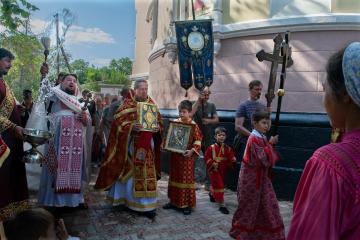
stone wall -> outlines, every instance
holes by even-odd
[[[287,70],[287,78],[285,84],[286,95],[283,102],[283,110],[287,112],[324,112],[322,104],[322,99],[323,93],[322,84],[326,76],[325,71],[326,63],[330,55],[350,42],[360,40],[360,31],[319,31],[317,32],[295,32],[291,34],[292,56],[295,64]],[[211,88],[212,93],[210,101],[214,102],[220,109],[236,109],[240,102],[248,98],[248,83],[254,79],[258,79],[262,81],[265,88],[267,87],[270,69],[270,63],[266,62],[259,62],[254,55],[263,48],[266,52],[272,52],[273,46],[273,38],[276,34],[264,34],[266,35],[240,37],[221,40],[221,49],[218,55],[215,59],[214,78],[214,82]],[[149,78],[150,88],[150,94],[155,100],[161,108],[175,108],[180,101],[184,99],[185,91],[180,86],[179,82],[178,65],[170,63],[169,59],[164,55],[154,59],[150,66]],[[192,88],[189,95],[190,100],[195,100],[198,96]],[[275,110],[276,98],[273,103],[273,107]],[[262,101],[266,102],[263,96]],[[278,71],[282,68],[279,66]]]

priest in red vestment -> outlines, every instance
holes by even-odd
[[[20,109],[16,106],[16,102],[13,93],[3,78],[11,68],[14,57],[10,51],[0,48],[0,133],[4,143],[1,148],[7,145],[10,151],[10,153],[7,158],[4,158],[2,164],[0,163],[0,222],[10,217],[20,211],[28,207],[28,190],[27,185],[25,165],[22,161],[23,153],[23,143],[22,139],[23,135],[23,129],[21,126],[21,114]],[[6,148],[4,148],[6,154]]]
[[[112,123],[108,143],[105,154],[95,186],[96,189],[103,190],[109,189],[108,197],[111,201],[113,205],[123,205],[135,211],[144,213],[144,215],[152,219],[156,216],[157,198],[157,180],[161,178],[160,159],[160,154],[162,123],[160,114],[158,110],[156,118],[159,126],[153,132],[144,130],[141,124],[137,123],[138,119],[138,103],[142,102],[145,103],[155,104],[153,100],[148,96],[148,83],[144,80],[137,80],[134,85],[134,94],[130,93],[118,110],[114,116],[114,120]]]

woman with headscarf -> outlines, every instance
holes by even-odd
[[[329,60],[327,66],[327,79],[324,85],[324,105],[333,128],[340,128],[345,130],[339,142],[329,144],[318,149],[307,162],[295,195],[293,210],[293,216],[288,236],[289,240],[306,240],[310,239],[323,240],[351,240],[360,239],[360,42],[353,42],[344,49],[334,54]]]

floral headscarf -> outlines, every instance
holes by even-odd
[[[345,86],[348,93],[354,102],[360,107],[360,42],[353,42],[346,48],[343,57],[342,65],[344,78],[345,82]]]

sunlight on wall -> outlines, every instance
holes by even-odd
[[[360,13],[360,1],[358,0],[332,0],[331,3],[331,12],[336,13]]]
[[[223,24],[229,24],[243,21],[247,21],[261,19],[265,19],[269,17],[269,0],[230,0],[226,1],[223,1]]]

